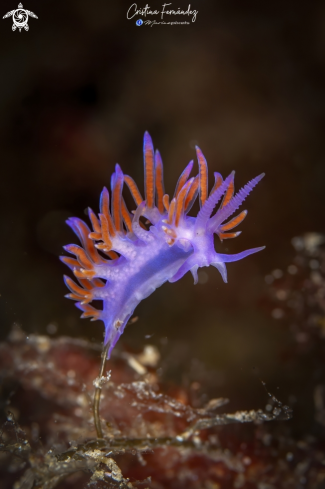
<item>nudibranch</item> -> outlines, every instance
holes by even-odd
[[[201,150],[196,147],[199,170],[195,177],[189,178],[193,165],[192,160],[180,176],[172,200],[164,191],[163,164],[159,151],[155,151],[150,135],[146,131],[143,145],[145,182],[145,200],[131,176],[124,175],[118,163],[111,178],[111,196],[105,187],[100,197],[100,212],[98,216],[89,208],[89,215],[93,231],[80,218],[70,218],[67,222],[78,237],[82,246],[68,245],[63,248],[76,258],[61,257],[62,261],[71,268],[79,284],[65,275],[65,282],[71,293],[65,296],[77,301],[76,306],[84,312],[81,317],[102,320],[105,325],[105,341],[109,357],[137,305],[164,283],[179,281],[189,270],[194,278],[194,284],[198,281],[197,268],[212,265],[220,271],[223,281],[227,281],[226,263],[237,261],[264,248],[260,247],[251,249],[232,255],[217,253],[214,247],[214,233],[222,240],[237,237],[241,233],[232,231],[247,215],[246,209],[227,221],[234,214],[257,183],[263,178],[264,174],[259,175],[234,194],[234,171],[224,180],[218,172],[214,173],[214,185],[209,193],[208,186],[208,169],[206,160]],[[122,194],[124,183],[128,187],[135,202],[135,210],[129,212]],[[200,209],[196,217],[187,215],[198,196]],[[103,304],[103,310],[99,310],[89,304],[93,300],[100,300]],[[215,208],[220,201],[219,209],[213,214]],[[140,220],[141,216],[147,219],[145,223]]]

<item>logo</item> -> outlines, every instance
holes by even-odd
[[[9,12],[6,13],[3,17],[3,19],[7,18],[11,16],[12,16],[13,21],[12,30],[14,31],[18,28],[20,33],[22,28],[23,28],[27,31],[29,30],[28,21],[29,16],[38,19],[38,17],[32,12],[28,10],[23,9],[23,5],[19,2],[18,8]]]
[[[142,19],[138,19],[136,22],[137,27],[138,26],[141,26],[143,23]]]

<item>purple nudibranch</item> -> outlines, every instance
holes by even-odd
[[[150,135],[146,132],[144,138],[145,200],[141,195],[134,180],[130,176],[124,175],[118,163],[111,179],[111,198],[107,189],[103,189],[100,200],[100,212],[98,216],[89,208],[89,215],[93,231],[79,218],[70,218],[67,222],[79,238],[82,246],[68,245],[63,248],[76,257],[61,257],[62,261],[71,268],[79,284],[65,275],[65,282],[71,293],[65,296],[77,301],[76,306],[83,311],[82,317],[88,317],[92,320],[102,320],[105,325],[105,346],[109,341],[108,358],[138,304],[164,283],[177,281],[190,271],[196,284],[198,280],[197,268],[212,265],[218,269],[224,281],[228,282],[225,263],[236,261],[265,248],[261,247],[251,249],[232,255],[217,253],[214,248],[214,232],[221,240],[238,236],[241,232],[229,232],[244,220],[248,211],[243,211],[229,221],[225,222],[240,206],[257,183],[263,178],[264,173],[252,180],[234,195],[234,171],[224,181],[219,173],[214,173],[215,181],[212,191],[208,192],[208,175],[207,162],[200,149],[196,147],[199,169],[198,176],[189,178],[194,162],[189,163],[179,178],[173,199],[169,203],[169,195],[164,193],[163,166],[160,153],[154,149]],[[128,186],[137,208],[131,214],[126,205],[122,193],[124,183]],[[196,218],[187,215],[198,195],[200,208]],[[99,310],[88,304],[93,300],[103,300],[103,310]],[[149,223],[148,228],[139,220],[143,215]],[[216,205],[221,201],[219,208],[211,218]]]

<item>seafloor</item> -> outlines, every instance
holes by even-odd
[[[187,371],[183,372],[183,381],[180,386],[165,379],[163,372],[167,367],[157,347],[147,344],[142,351],[117,350],[108,365],[110,371],[101,379],[103,390],[100,410],[105,439],[96,439],[91,407],[95,380],[98,374],[101,348],[99,344],[67,337],[27,335],[16,324],[7,340],[0,345],[1,393],[1,411],[4,418],[0,436],[0,464],[1,489],[103,488],[204,489],[274,489],[325,488],[325,387],[320,380],[320,369],[324,359],[325,329],[325,255],[322,236],[310,234],[293,240],[295,250],[286,270],[275,270],[265,277],[269,290],[260,305],[279,321],[279,326],[291,330],[291,341],[283,350],[288,371],[309,373],[298,378],[302,388],[307,392],[305,402],[299,406],[292,395],[288,406],[271,394],[265,385],[264,405],[257,405],[255,410],[229,412],[227,399],[206,399],[204,391],[207,381],[202,374],[200,381],[186,382]],[[309,419],[307,431],[301,428],[301,416]]]

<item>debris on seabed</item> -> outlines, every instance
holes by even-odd
[[[203,406],[194,408],[180,395],[169,395],[158,381],[159,350],[147,345],[142,353],[135,354],[114,352],[110,365],[111,373],[98,380],[101,345],[66,337],[57,338],[31,335],[27,338],[17,325],[6,342],[0,344],[0,368],[2,379],[2,400],[7,417],[0,432],[0,475],[4,489],[18,489],[90,488],[193,489],[233,487],[260,489],[262,483],[267,487],[300,487],[298,482],[302,476],[298,464],[304,461],[291,439],[270,434],[267,421],[285,421],[291,417],[291,410],[269,394],[267,408],[230,413],[218,411],[227,405],[227,399],[212,399]],[[101,383],[102,391],[100,411],[105,439],[96,439],[92,411],[92,402],[95,385],[94,379]],[[304,470],[303,477],[309,477],[314,466],[311,462]],[[131,356],[144,368],[142,372],[129,361]]]

